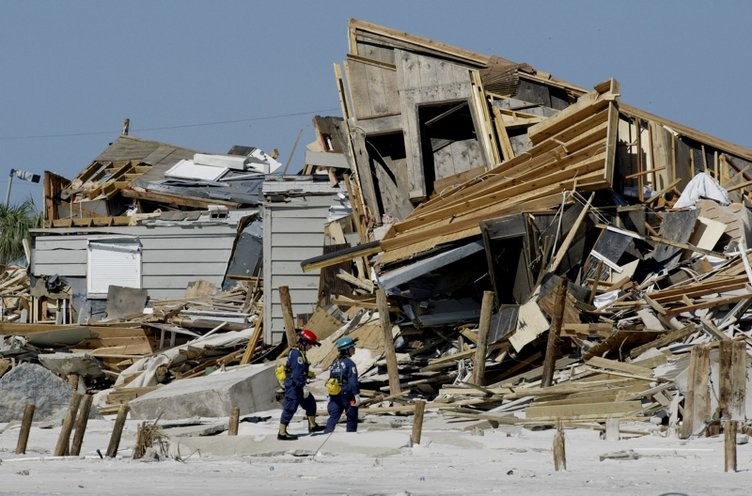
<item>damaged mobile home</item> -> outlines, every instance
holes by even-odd
[[[239,146],[221,157],[123,135],[72,182],[49,174],[45,177],[45,227],[34,233],[29,274],[33,281],[63,280],[90,344],[110,338],[99,317],[121,287],[148,291],[153,312],[136,317],[122,310],[116,324],[123,336],[139,334],[143,346],[138,355],[110,357],[111,372],[120,374],[103,411],[203,374],[209,368],[274,362],[299,327],[311,327],[325,344],[309,354],[315,365],[326,368],[336,355],[335,340],[345,334],[359,340],[362,393],[369,398],[365,414],[414,412],[416,398],[446,415],[520,425],[591,425],[609,420],[659,420],[660,429],[673,429],[684,437],[718,433],[721,420],[733,420],[746,430],[752,272],[749,258],[752,151],[623,103],[619,81],[613,77],[583,89],[524,63],[488,56],[355,19],[348,24],[348,52],[334,73],[343,106],[342,117],[318,116],[312,119],[316,140],[308,146],[302,174],[294,178],[274,174],[278,162],[258,150]],[[166,347],[175,348],[169,359],[152,356]],[[198,347],[205,335],[221,342]],[[196,311],[205,324],[191,327]]]

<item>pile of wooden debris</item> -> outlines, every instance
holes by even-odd
[[[247,277],[230,290],[152,302],[149,314],[79,326],[0,327],[3,336],[23,336],[23,343],[4,341],[5,358],[24,359],[61,350],[93,357],[112,389],[102,411],[114,412],[119,404],[170,382],[206,374],[216,368],[272,361],[285,352],[286,343],[261,338],[285,333],[288,343],[303,325],[317,333],[324,345],[309,353],[314,365],[325,371],[336,354],[335,340],[345,335],[358,339],[358,362],[368,413],[411,413],[417,398],[448,415],[524,425],[584,425],[600,429],[613,419],[643,420],[687,436],[716,433],[722,420],[746,422],[747,378],[752,296],[752,274],[748,246],[752,238],[752,219],[747,195],[752,184],[752,151],[622,103],[618,81],[610,78],[587,91],[525,64],[475,53],[361,21],[350,20],[345,71],[336,70],[344,117],[318,117],[313,121],[318,138],[303,172],[346,187],[349,212],[325,224],[323,255],[298,261],[303,271],[320,271],[319,304],[312,312],[294,311],[295,294],[312,288],[282,286],[262,298],[259,280]],[[147,384],[135,383],[127,371],[137,361],[168,349],[177,350]],[[228,336],[222,344],[195,345],[208,335]],[[263,317],[264,297],[274,304],[275,320]],[[261,330],[265,323],[283,322],[276,309],[281,308],[286,328]],[[7,297],[23,295],[12,285]],[[279,264],[290,270],[292,257]]]

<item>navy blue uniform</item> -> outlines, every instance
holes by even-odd
[[[299,406],[303,407],[307,416],[315,416],[316,412],[316,401],[311,393],[305,398],[303,389],[307,382],[310,365],[306,358],[305,353],[297,348],[292,348],[288,355],[287,361],[288,371],[284,384],[285,392],[283,402],[283,410],[281,416],[281,423],[287,425],[292,419]]]
[[[342,355],[336,359],[330,368],[330,377],[334,377],[339,379],[343,389],[339,395],[330,395],[327,409],[329,416],[324,433],[332,433],[343,412],[345,413],[347,418],[346,427],[346,432],[356,432],[358,421],[358,408],[355,404],[355,396],[360,394],[357,369],[355,364],[349,357]]]

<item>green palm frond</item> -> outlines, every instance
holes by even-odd
[[[42,221],[42,215],[37,209],[32,199],[27,199],[21,204],[8,206],[0,205],[0,261],[3,265],[16,262],[24,258],[23,240],[29,238],[29,230],[35,228],[41,227]]]

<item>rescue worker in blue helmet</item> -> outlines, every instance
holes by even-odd
[[[358,424],[358,408],[361,402],[357,368],[351,357],[355,354],[355,340],[349,337],[342,337],[336,342],[339,355],[330,366],[330,377],[328,385],[333,379],[337,380],[340,389],[337,394],[337,388],[327,387],[329,398],[327,409],[329,416],[324,433],[332,433],[342,414],[346,414],[346,432],[356,432]]]
[[[302,407],[307,415],[309,433],[320,432],[325,428],[316,423],[316,401],[307,386],[308,379],[312,377],[312,372],[309,370],[310,366],[305,353],[314,346],[320,346],[316,334],[308,329],[304,329],[298,333],[298,343],[291,348],[286,361],[287,371],[284,382],[284,393],[283,406],[277,438],[279,440],[296,440],[299,436],[288,433],[287,428],[298,408]]]

